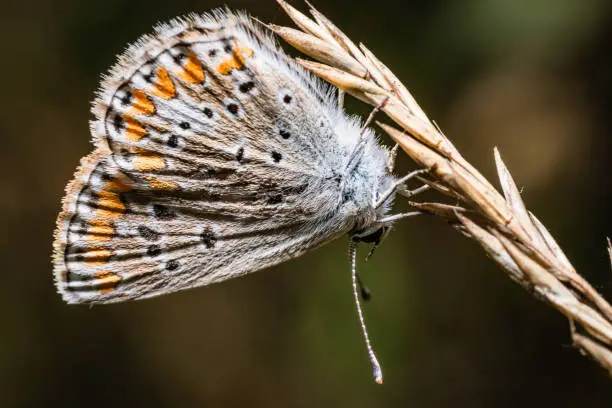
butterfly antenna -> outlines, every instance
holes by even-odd
[[[365,341],[368,353],[373,370],[374,379],[377,384],[382,384],[383,380],[382,370],[378,360],[373,350],[365,323],[359,297],[357,280],[358,280],[356,269],[356,251],[357,247],[355,242],[351,239],[350,246],[351,269],[352,275],[352,280],[353,294],[362,331]]]

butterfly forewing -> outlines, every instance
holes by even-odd
[[[104,82],[93,109],[96,119],[92,124],[96,151],[84,159],[74,181],[68,187],[56,234],[54,260],[57,286],[67,301],[100,303],[147,297],[224,280],[282,262],[351,229],[350,221],[332,216],[341,199],[336,170],[343,164],[336,162],[341,148],[331,132],[333,118],[320,106],[323,99],[332,104],[325,90],[295,66],[288,66],[284,56],[244,17],[217,14],[216,18],[193,16],[159,28],[154,36],[146,36],[128,50]]]
[[[251,30],[250,22],[233,17],[223,20],[217,27],[196,18],[183,22],[183,31],[165,26],[159,29],[158,36],[138,45],[132,52],[139,53],[134,57],[129,54],[106,82],[93,110],[100,119],[92,123],[98,142],[108,144],[118,165],[144,183],[155,178],[163,180],[168,173],[173,179],[185,175],[189,178],[196,171],[207,173],[213,165],[223,168],[247,162],[260,164],[258,171],[273,171],[279,167],[311,176],[324,176],[333,171],[321,148],[312,142],[313,138],[297,129],[313,129],[321,125],[312,120],[326,116],[312,95],[301,91],[297,75],[270,57],[264,43],[257,39],[260,34]]]

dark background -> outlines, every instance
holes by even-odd
[[[89,104],[102,72],[110,66],[118,52],[157,22],[192,11],[203,12],[223,4],[204,0],[140,1],[35,0],[2,2],[0,17],[1,84],[0,119],[0,407],[189,407],[193,406],[304,407],[335,406],[486,407],[612,407],[612,384],[604,371],[571,348],[566,319],[513,284],[477,247],[438,220],[426,217],[402,221],[370,262],[358,265],[374,296],[365,314],[385,373],[385,385],[374,385],[353,306],[345,238],[271,270],[214,286],[145,301],[92,308],[65,305],[54,291],[50,261],[52,234],[64,187],[81,157],[89,152]],[[473,0],[408,2],[404,0],[319,0],[315,4],[356,41],[363,41],[396,72],[466,157],[494,180],[493,147],[498,145],[528,204],[554,234],[578,270],[611,300],[612,276],[604,248],[606,234],[612,234],[610,166],[611,145],[609,108],[612,96],[612,3],[604,0]],[[274,1],[232,1],[232,8],[246,9],[264,21],[285,24],[289,21]],[[413,166],[406,157],[400,157],[402,173]],[[363,114],[367,109],[351,101],[348,108]]]

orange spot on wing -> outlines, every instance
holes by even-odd
[[[171,191],[178,190],[180,187],[177,183],[169,181],[163,180],[153,177],[145,177],[145,178],[149,184],[150,187],[156,190],[160,190]]]
[[[176,96],[176,90],[174,85],[166,69],[160,66],[157,70],[157,83],[155,87],[151,89],[150,93],[156,96],[166,99],[170,99]]]
[[[127,124],[125,132],[125,136],[128,141],[137,142],[148,133],[147,132],[138,121],[131,116],[124,114],[123,118],[126,124]]]
[[[89,221],[89,226],[87,229],[87,233],[86,240],[89,242],[106,242],[111,240],[115,233],[114,229],[112,225],[112,221],[107,219],[101,218],[94,218]]]
[[[96,211],[96,215],[100,217],[114,219],[121,217],[125,212],[126,208],[121,199],[118,193],[103,190],[98,193],[99,198],[98,205],[101,207]]]
[[[204,82],[205,77],[204,70],[202,64],[194,53],[190,52],[188,55],[188,61],[185,66],[183,71],[177,74],[177,76],[189,83],[200,83]]]
[[[84,257],[84,262],[91,266],[101,266],[108,262],[108,260],[112,254],[111,251],[102,247],[94,246],[87,248],[87,252],[85,252]]]
[[[163,169],[166,167],[165,162],[163,156],[155,154],[141,154],[134,159],[133,164],[136,169],[140,171],[146,172]]]
[[[236,45],[233,50],[233,54],[225,60],[218,65],[216,69],[220,74],[225,75],[229,75],[234,68],[240,70],[244,67],[245,61],[245,56],[250,57],[254,54],[253,50],[249,48],[244,46],[240,47]]]
[[[106,294],[111,292],[115,289],[118,284],[122,279],[120,276],[115,273],[108,271],[102,271],[95,274],[95,277],[97,280],[96,284],[100,286],[107,286],[99,291],[100,294]]]
[[[146,94],[146,93],[139,89],[135,89],[131,92],[134,98],[134,101],[130,110],[130,113],[134,114],[138,114],[151,115],[155,112],[155,107],[153,103]]]
[[[105,185],[104,189],[109,191],[116,192],[128,192],[132,190],[133,188],[122,180],[118,179],[120,178],[116,178],[112,180],[105,183]]]
[[[115,178],[115,179],[105,182],[104,187],[98,194],[99,197],[98,204],[100,208],[96,212],[96,216],[101,218],[114,219],[121,217],[125,213],[126,208],[120,197],[119,193],[132,190],[132,187],[124,183],[121,179]],[[99,227],[103,227],[103,225],[99,223]]]

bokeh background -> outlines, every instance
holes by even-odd
[[[369,263],[358,266],[374,295],[365,312],[385,374],[385,385],[374,385],[352,302],[346,240],[342,239],[294,261],[235,281],[146,301],[91,308],[64,305],[53,286],[50,261],[52,234],[63,190],[81,156],[89,153],[89,104],[100,77],[124,47],[157,22],[192,11],[203,12],[223,4],[205,0],[3,1],[0,16],[0,84],[0,277],[0,407],[30,407],[376,407],[611,407],[612,384],[604,372],[571,347],[566,321],[558,313],[534,299],[507,278],[477,247],[436,219],[424,217],[402,221]],[[612,155],[612,3],[606,0],[459,0],[453,1],[359,0],[319,0],[315,4],[356,41],[363,41],[403,79],[464,155],[489,177],[495,179],[492,148],[498,145],[528,204],[556,236],[576,268],[612,300],[612,271],[607,263],[604,241],[612,232],[610,162]],[[274,1],[233,0],[230,7],[248,10],[264,21],[285,24],[289,21]],[[347,108],[361,114],[368,109],[350,101]],[[400,158],[401,172],[413,167],[406,157]]]

